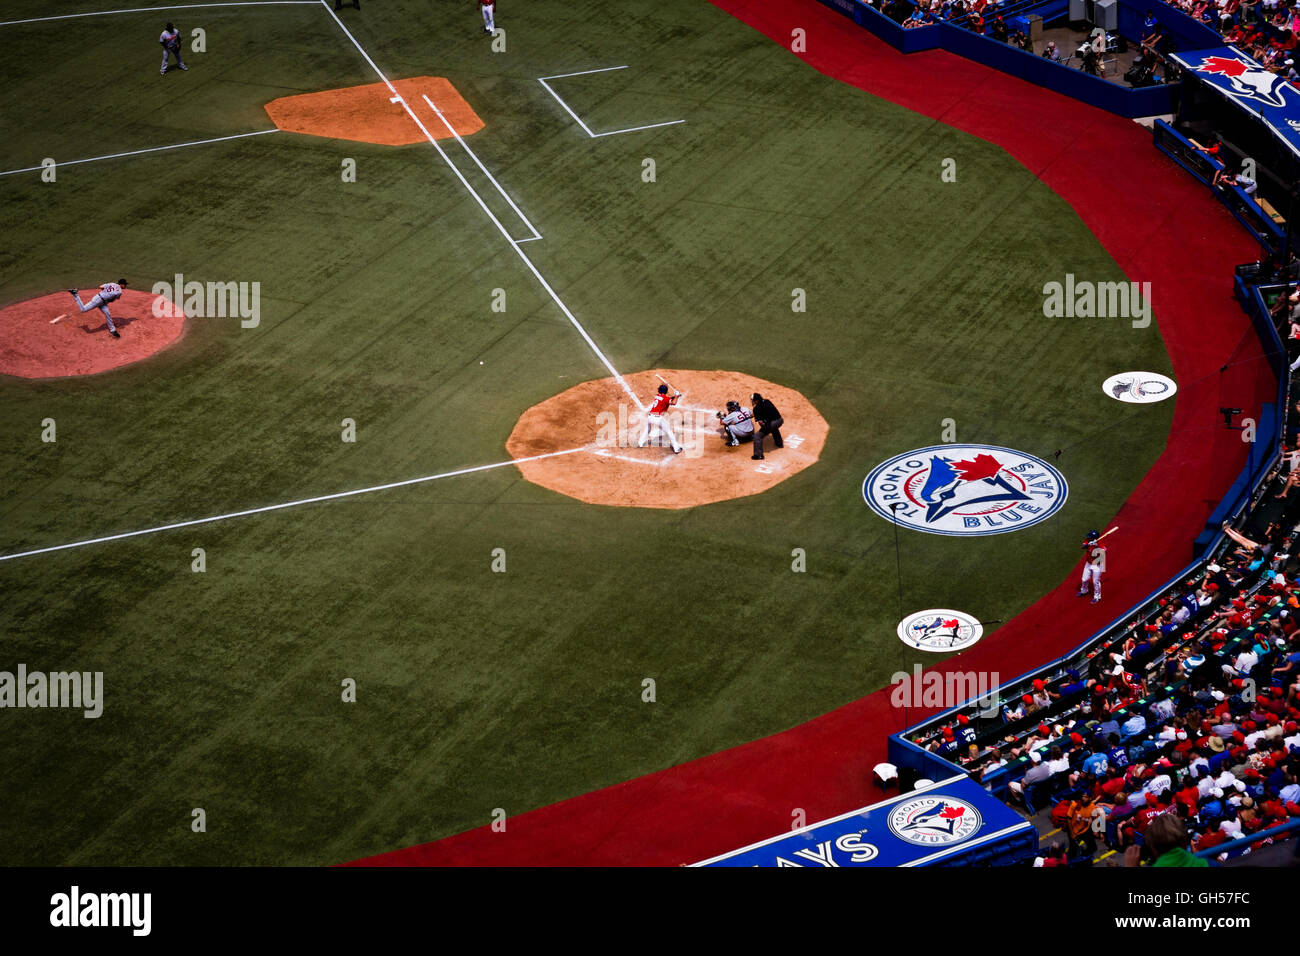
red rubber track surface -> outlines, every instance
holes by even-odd
[[[1170,442],[1113,522],[1141,532],[1124,538],[1124,573],[1108,575],[1106,599],[1094,607],[1074,597],[1078,572],[976,647],[936,669],[993,670],[1008,679],[1067,652],[1191,560],[1191,542],[1246,460],[1246,448],[1236,433],[1210,427],[1223,392],[1217,378],[1221,365],[1235,359],[1239,390],[1243,368],[1257,405],[1277,389],[1243,313],[1230,296],[1234,265],[1258,258],[1257,248],[1224,208],[1199,184],[1152,146],[1150,132],[1139,125],[941,51],[903,56],[855,24],[812,0],[713,0],[714,4],[789,49],[793,28],[806,30],[805,62],[822,73],[1003,147],[1069,203],[1132,281],[1152,281],[1154,308],[1180,389]],[[905,715],[889,705],[889,687],[786,732],[513,817],[503,834],[484,827],[441,840],[361,860],[352,865],[677,865],[707,858],[790,830],[792,808],[803,808],[811,823],[879,800],[869,778],[872,766],[886,757],[886,736],[903,728]],[[905,718],[914,724],[924,713],[914,709]]]

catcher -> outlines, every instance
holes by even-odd
[[[754,437],[754,423],[753,414],[750,408],[741,406],[738,402],[731,400],[726,403],[726,413],[720,412],[715,413],[722,426],[721,430],[724,442],[730,446],[736,446],[745,441],[752,441]]]
[[[160,74],[165,76],[168,71],[169,56],[174,55],[178,68],[185,72],[188,68],[183,61],[181,49],[181,40],[179,32],[169,21],[160,37],[160,43],[163,48],[163,55]]]

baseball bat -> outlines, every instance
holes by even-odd
[[[1099,541],[1118,530],[1118,526],[1115,526],[1103,533],[1097,540]]]
[[[67,317],[66,313],[61,314],[52,320],[51,319],[50,324],[54,324]]]
[[[683,394],[670,385],[672,384],[662,376],[656,373],[656,377],[673,391],[679,394]]]

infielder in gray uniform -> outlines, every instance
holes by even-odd
[[[167,75],[169,56],[174,54],[178,67],[183,71],[187,71],[187,67],[183,61],[181,49],[181,40],[179,32],[172,23],[168,22],[164,31],[160,37],[160,43],[163,48],[163,54],[160,75]]]
[[[114,326],[108,304],[121,298],[123,288],[129,284],[126,279],[122,278],[116,283],[109,282],[101,285],[98,292],[89,303],[83,304],[77,289],[68,289],[73,296],[81,312],[85,312],[98,308],[105,317],[109,332],[115,338],[120,338],[120,334]]]

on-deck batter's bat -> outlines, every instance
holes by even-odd
[[[67,317],[66,312],[56,317],[55,319],[51,320],[50,324],[54,324]]]

